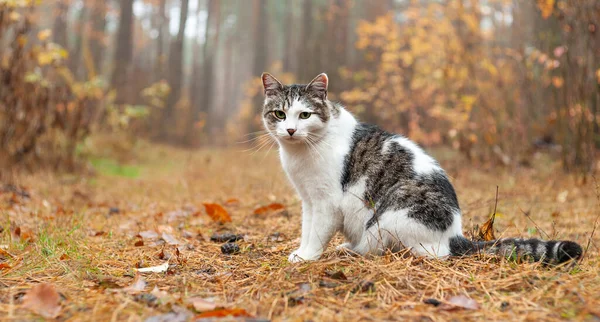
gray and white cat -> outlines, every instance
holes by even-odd
[[[473,242],[462,236],[461,213],[455,192],[446,174],[439,164],[416,144],[404,137],[386,132],[373,125],[361,124],[343,107],[327,99],[328,78],[326,74],[320,74],[307,85],[283,85],[272,75],[266,73],[262,75],[265,97],[263,115],[264,126],[278,143],[283,168],[302,200],[302,230],[300,247],[289,256],[289,261],[318,260],[336,232],[341,231],[348,242],[338,247],[360,254],[382,254],[386,249],[397,250],[407,246],[416,255],[442,258],[451,255],[456,256],[484,252],[506,256],[514,255],[553,264],[580,258],[583,249],[576,243],[569,241],[543,241],[536,239],[501,239],[489,242]]]

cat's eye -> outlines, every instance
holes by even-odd
[[[286,116],[285,112],[284,112],[280,110],[277,110],[272,113],[274,114],[276,118],[283,120],[287,117]]]
[[[300,118],[301,119],[308,119],[311,115],[311,113],[309,112],[302,112],[302,114],[301,112],[299,116]]]

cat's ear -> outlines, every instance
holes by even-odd
[[[317,76],[307,85],[306,89],[309,91],[314,92],[318,94],[324,98],[326,98],[327,94],[328,82],[328,78],[326,74],[322,73]]]
[[[274,91],[277,91],[283,88],[282,84],[273,76],[271,74],[264,72],[261,77],[263,83],[264,91],[265,95],[268,95]]]

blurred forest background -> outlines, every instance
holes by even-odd
[[[342,102],[363,121],[376,123],[388,130],[403,133],[426,147],[451,146],[473,162],[512,166],[531,164],[534,152],[546,149],[562,162],[564,170],[589,172],[596,168],[594,155],[600,143],[600,0],[585,0],[269,0],[0,0],[0,168],[5,169],[12,166],[74,168],[80,159],[103,153],[126,154],[141,140],[188,147],[223,146],[248,139],[248,135],[261,129],[262,71],[269,71],[285,83],[305,83],[322,71],[330,76],[330,99]]]

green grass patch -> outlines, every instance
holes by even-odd
[[[97,172],[98,171],[101,175],[108,176],[114,176],[130,178],[138,178],[140,175],[140,169],[138,166],[128,165],[123,165],[115,160],[107,158],[95,158],[90,160],[91,163]]]

